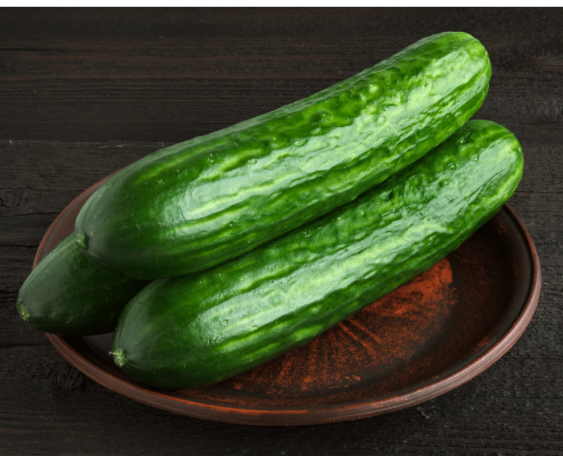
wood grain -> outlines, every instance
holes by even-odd
[[[58,455],[173,454],[295,455],[364,454],[438,455],[563,454],[563,152],[563,11],[559,9],[270,9],[3,9],[0,19],[0,454]],[[59,212],[79,193],[103,177],[165,145],[204,134],[300,99],[354,74],[427,35],[449,30],[463,30],[480,39],[489,51],[494,68],[488,98],[475,117],[493,120],[511,129],[521,141],[525,156],[524,178],[510,203],[529,229],[542,263],[543,288],[538,309],[527,331],[508,354],[481,376],[448,394],[411,409],[359,421],[311,427],[259,428],[224,424],[178,416],[139,404],[100,387],[68,365],[37,331],[27,327],[14,310],[17,293],[28,273],[42,235]]]

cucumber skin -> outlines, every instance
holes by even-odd
[[[248,251],[346,203],[414,161],[439,144],[465,123],[480,107],[487,93],[491,70],[487,52],[478,40],[464,33],[445,33],[423,39],[381,63],[310,97],[220,131],[160,150],[138,161],[109,179],[86,203],[76,220],[76,232],[85,256],[101,267],[141,279],[179,276],[211,267]]]
[[[83,336],[107,333],[114,330],[121,312],[129,300],[148,283],[113,273],[98,267],[86,259],[77,245],[74,232],[56,246],[37,266],[26,279],[19,292],[17,303],[18,314],[29,324],[42,331],[62,335]]]
[[[249,253],[209,270],[183,277],[157,280],[151,283],[126,306],[117,325],[112,348],[116,363],[132,376],[146,383],[163,388],[195,387],[214,383],[250,369],[310,340],[317,335],[426,270],[456,248],[497,212],[513,193],[522,176],[523,166],[522,150],[517,140],[507,129],[489,121],[470,121],[442,144],[412,165],[350,203]]]

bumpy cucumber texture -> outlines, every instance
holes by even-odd
[[[151,385],[169,388],[193,387],[214,383],[256,366],[300,345],[424,271],[455,249],[479,227],[494,215],[515,190],[523,172],[523,155],[518,141],[507,129],[489,121],[470,121],[439,146],[418,161],[353,201],[257,249],[214,268],[182,277],[156,280],[136,295],[123,311],[114,336],[112,352],[116,362],[130,375]]]
[[[248,251],[346,203],[416,160],[443,141],[466,122],[480,107],[487,93],[491,70],[488,54],[479,41],[464,33],[443,33],[423,39],[371,68],[305,99],[222,130],[160,150],[138,161],[109,179],[86,203],[76,220],[76,232],[79,245],[90,260],[101,267],[141,279],[179,276],[211,267]]]

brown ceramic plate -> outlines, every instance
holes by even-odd
[[[460,247],[428,271],[303,346],[257,368],[212,386],[181,390],[159,390],[136,381],[121,371],[109,357],[112,334],[79,338],[46,334],[49,340],[64,358],[90,378],[116,392],[149,405],[180,414],[225,422],[267,425],[313,424],[357,419],[394,411],[420,403],[452,390],[483,372],[508,351],[525,330],[537,306],[541,284],[539,260],[529,234],[517,216],[507,205],[498,214]],[[74,229],[74,223],[79,210],[101,181],[81,194],[60,214],[46,233],[38,250],[34,266]]]

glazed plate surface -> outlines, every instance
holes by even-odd
[[[109,356],[112,334],[77,338],[46,334],[49,340],[64,358],[90,378],[114,391],[149,405],[173,412],[200,418],[235,423],[265,425],[298,425],[345,421],[382,414],[418,404],[447,392],[477,376],[505,354],[523,333],[534,313],[540,295],[541,279],[539,260],[530,236],[516,215],[506,204],[496,216],[456,250],[426,272],[322,334],[307,344],[252,370],[212,386],[174,391],[153,388],[136,381],[120,370]],[[103,183],[104,179],[77,197],[57,218],[46,233],[38,250],[34,266],[73,230],[77,214],[89,196]]]

